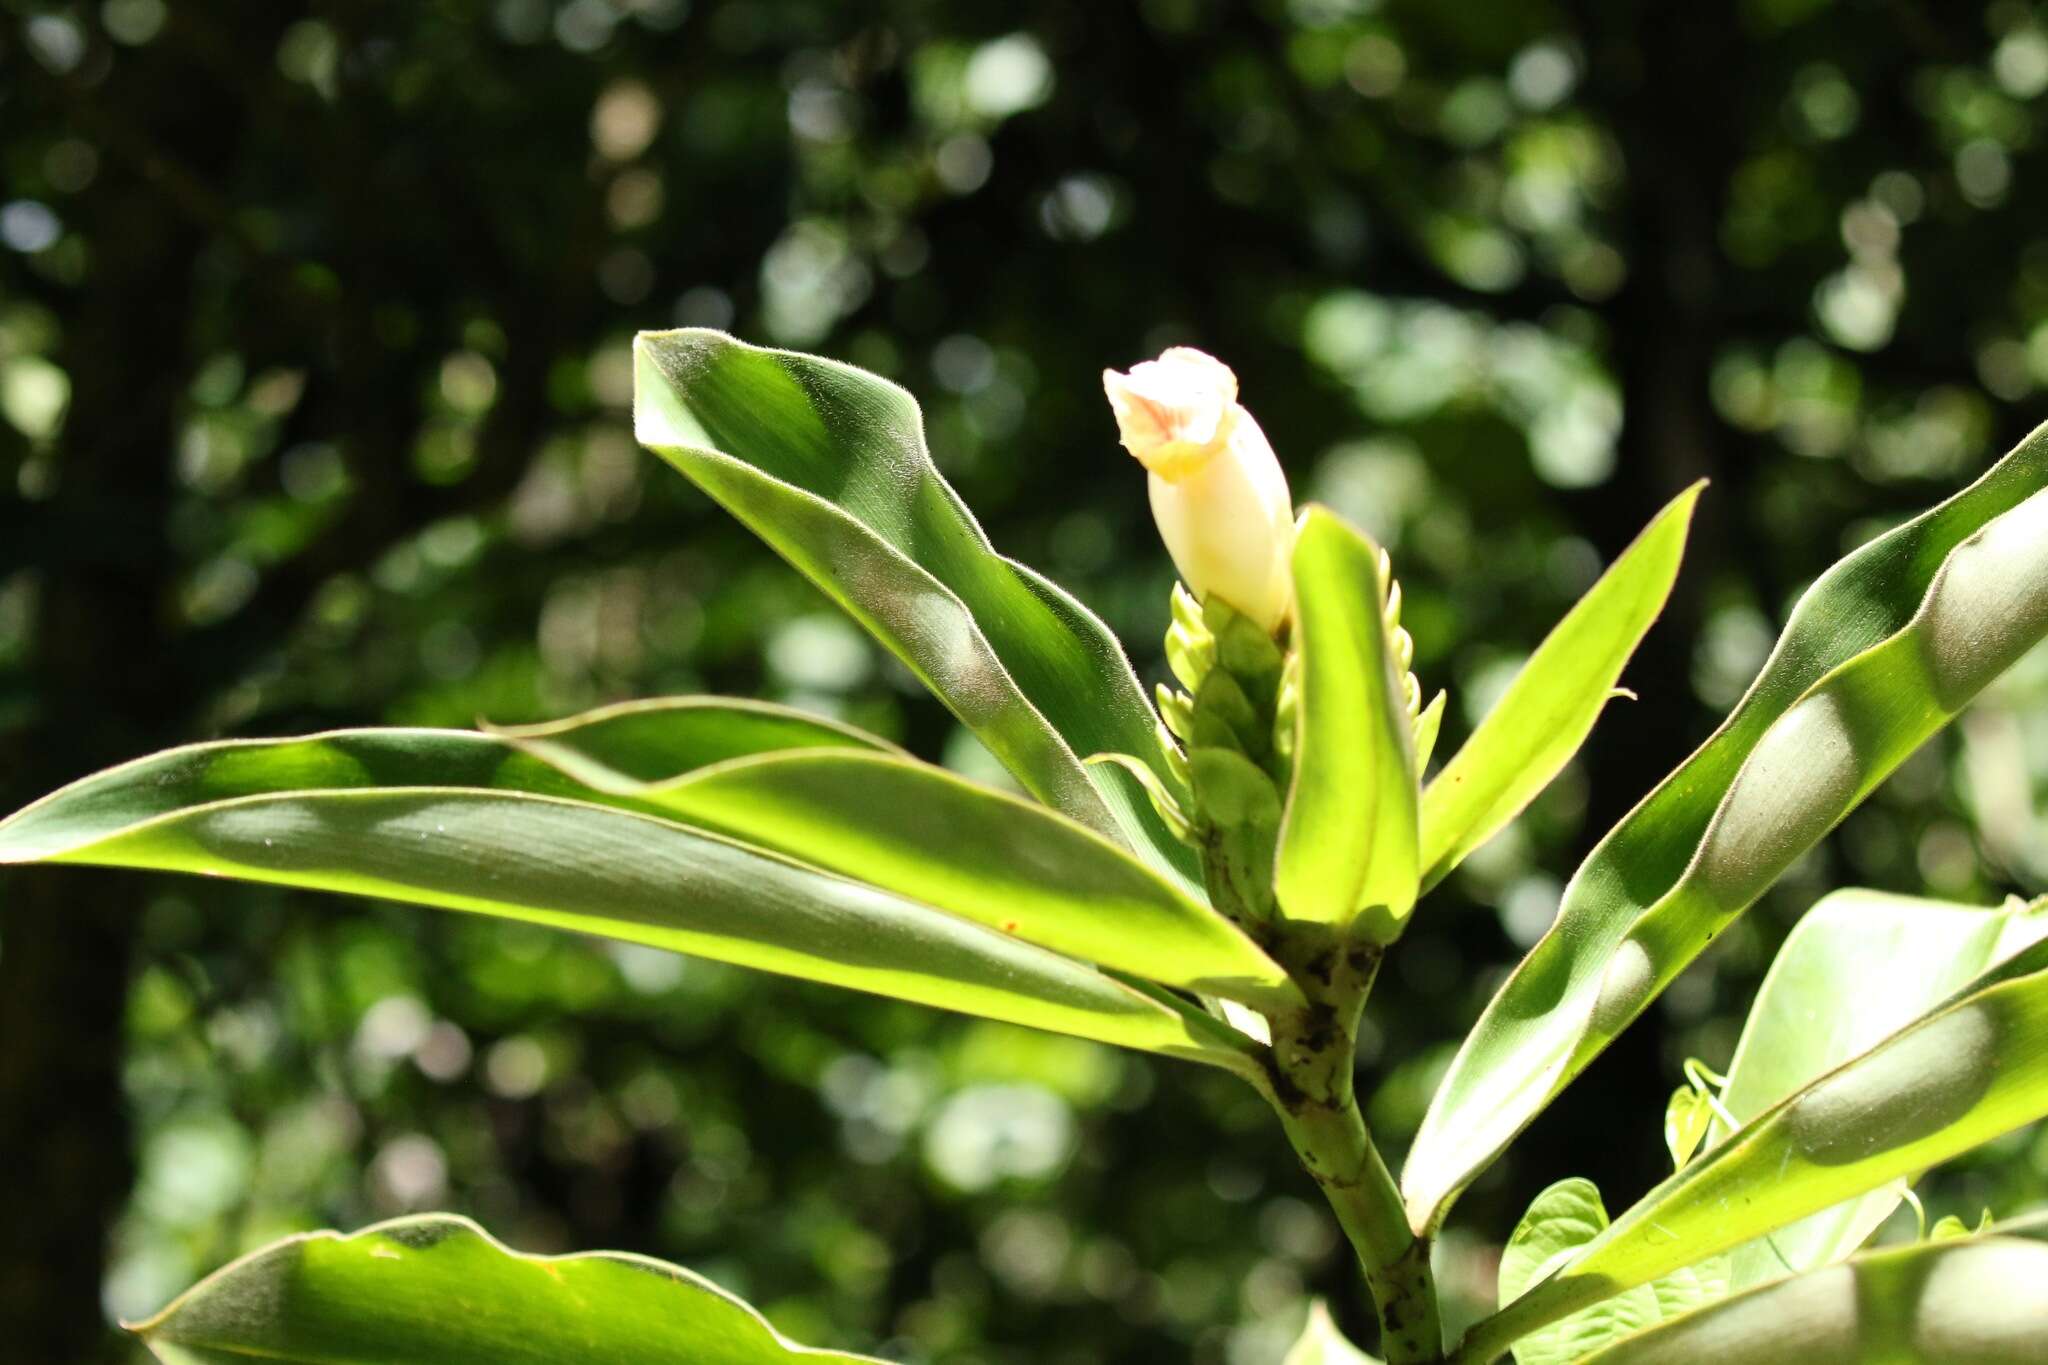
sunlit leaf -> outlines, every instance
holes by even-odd
[[[2048,901],[2030,907],[2016,900],[1997,910],[1851,889],[1825,897],[1799,922],[1779,953],[1750,1011],[1722,1093],[1722,1109],[1744,1124],[1791,1094],[1880,1042],[1986,970],[2048,935]],[[1802,1220],[1733,1253],[1733,1287],[1740,1288],[1843,1258],[1859,1248],[1902,1200],[1902,1188],[1896,1182]]]
[[[1546,1280],[1504,1311],[1489,1330],[1503,1337],[1527,1331],[1958,1155],[2048,1114],[2048,943],[2037,944],[1997,967],[1910,1025],[1773,1107],[1653,1190]]]
[[[1671,501],[1568,613],[1530,657],[1502,697],[1422,795],[1422,855],[1424,886],[1434,885],[1473,850],[1511,821],[1557,774],[1581,746],[1611,696],[1624,667],[1662,609],[1677,576],[1694,507],[1704,485],[1696,484]]]
[[[1667,1103],[1665,1122],[1665,1140],[1675,1167],[1681,1168],[1689,1161],[1709,1132],[1713,1121],[1712,1100],[1704,1093],[1689,1084],[1676,1089]]]
[[[637,784],[666,782],[690,771],[732,759],[772,752],[822,748],[849,748],[900,754],[896,746],[856,727],[788,707],[738,698],[691,696],[623,702],[557,721],[518,727],[485,727],[488,734],[502,736],[584,786],[615,791]]]
[[[1584,1365],[1694,1365],[1715,1361],[1820,1365],[1824,1362],[1911,1361],[1923,1365],[2021,1365],[2042,1360],[2048,1328],[2048,1216],[1998,1226],[1977,1236],[1886,1250],[1761,1286],[1587,1356]]]
[[[1128,1046],[1241,1066],[1239,1036],[1221,1024],[1067,958],[904,896],[798,863],[769,850],[675,822],[648,800],[590,789],[500,738],[452,730],[344,731],[295,741],[232,741],[168,751],[83,780],[0,822],[0,863],[63,862],[189,872],[393,899],[582,931]]]
[[[955,914],[1049,949],[1179,987],[1280,1007],[1301,1000],[1286,974],[1236,926],[1116,845],[1050,809],[973,783],[940,768],[886,753],[814,750],[765,754],[697,769],[670,781],[640,782],[601,770],[579,751],[571,769],[602,790],[637,798],[693,828],[716,832]]]
[[[1642,1285],[1553,1323],[1513,1343],[1517,1365],[1567,1365],[1606,1344],[1685,1313],[1726,1293],[1728,1268],[1725,1259],[1714,1258],[1697,1267],[1682,1268],[1652,1284]],[[1571,1178],[1550,1186],[1533,1201],[1502,1252],[1499,1273],[1499,1301],[1504,1305],[1520,1297],[1608,1227],[1608,1217],[1596,1185],[1582,1178]]]
[[[2048,630],[2048,436],[2038,431],[1976,484],[1928,513],[1870,542],[1823,575],[1802,598],[1758,680],[1721,728],[1602,840],[1572,879],[1556,922],[1504,983],[1461,1048],[1418,1134],[1402,1179],[1411,1219],[1419,1229],[1436,1227],[1455,1196],[1717,933],[1974,694]]]
[[[635,434],[795,565],[904,662],[1036,796],[1089,827],[1131,842],[1146,858],[1200,885],[1191,854],[1166,828],[1135,781],[1116,765],[1083,766],[1084,756],[1117,751],[1159,764],[1154,717],[1118,644],[1104,625],[1064,591],[1025,566],[1000,555],[929,458],[919,407],[908,393],[878,376],[822,358],[749,346],[717,331],[690,329],[641,335],[636,342]]]
[[[872,1358],[804,1348],[785,1340],[750,1306],[687,1270],[639,1256],[602,1252],[556,1257],[525,1256],[509,1250],[466,1218],[430,1213],[388,1222],[345,1236],[326,1231],[293,1237],[247,1255],[201,1282],[134,1330],[164,1365],[244,1365],[251,1360],[303,1365],[561,1365],[586,1361],[617,1365],[774,1365],[790,1361],[861,1362]]]
[[[1439,736],[1442,718],[1447,702],[1447,692],[1440,689],[1419,715],[1414,732],[1415,766],[1418,778],[1426,772]]]
[[[1301,659],[1299,726],[1294,773],[1280,836],[1275,887],[1283,910],[1293,919],[1339,924],[1367,911],[1366,933],[1381,942],[1391,941],[1414,904],[1417,888],[1417,785],[1410,720],[1402,696],[1383,613],[1386,588],[1376,546],[1329,510],[1315,506],[1305,513],[1293,555],[1297,645]]]

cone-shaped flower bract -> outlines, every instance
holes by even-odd
[[[1105,389],[1119,425],[1123,445],[1148,469],[1150,498],[1156,522],[1183,581],[1199,597],[1216,596],[1272,634],[1286,622],[1291,602],[1290,560],[1294,535],[1293,506],[1286,479],[1262,430],[1237,399],[1237,380],[1228,367],[1200,350],[1177,346],[1127,372],[1104,371]]]

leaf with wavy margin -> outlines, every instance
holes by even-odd
[[[392,899],[570,929],[1244,1070],[1242,1037],[1169,994],[1117,980],[1083,963],[889,889],[862,884],[747,842],[681,824],[652,799],[594,790],[501,738],[455,730],[340,731],[299,740],[221,742],[168,751],[85,778],[0,822],[0,863],[54,862],[178,871]],[[1133,859],[1093,836],[1079,836],[1113,881],[1155,905],[1196,910]],[[678,739],[666,761],[684,760],[689,745]],[[844,739],[822,725],[810,737]],[[706,752],[729,748],[730,734]]]
[[[687,1270],[645,1257],[610,1251],[539,1257],[513,1252],[465,1217],[427,1213],[382,1223],[349,1235],[323,1231],[290,1237],[241,1258],[200,1282],[152,1318],[130,1327],[164,1365],[244,1365],[253,1359],[295,1365],[552,1365],[601,1361],[608,1365],[772,1365],[801,1361],[883,1364],[870,1357],[806,1348],[784,1339],[747,1303]]]
[[[1779,1103],[1653,1190],[1548,1277],[1467,1336],[1475,1359],[1582,1309],[1892,1182],[1913,1175],[2048,1115],[2048,941],[1993,968],[1915,1022]]]
[[[1720,729],[1606,836],[1571,880],[1556,922],[1504,983],[1462,1046],[1418,1133],[1402,1178],[1411,1221],[1419,1231],[1439,1227],[1454,1197],[1720,931],[1925,739],[2048,630],[2048,430],[2038,430],[1975,484],[1926,514],[1868,543],[1822,576],[1801,599],[1757,681]]]
[[[1994,1227],[1975,1236],[1887,1249],[1756,1288],[1618,1343],[1585,1359],[1580,1365],[1695,1365],[1707,1361],[1739,1362],[1743,1365],[1826,1365],[1907,1361],[1922,1365],[2037,1365],[2048,1352],[2048,1214]]]
[[[1048,949],[1180,988],[1275,1008],[1299,1005],[1302,997],[1286,973],[1235,924],[1108,840],[1050,809],[907,757],[851,750],[774,752],[708,765],[664,781],[644,782],[605,769],[571,738],[555,732],[531,750],[603,791],[632,799],[693,828],[715,832],[963,917]],[[530,731],[506,734],[514,745],[528,746]]]
[[[2048,900],[2029,905],[2016,899],[1997,909],[1859,890],[1828,894],[1800,919],[1778,954],[1750,1010],[1720,1098],[1720,1110],[1745,1124],[1786,1097],[1879,1042],[1997,963],[2003,962],[2048,934]],[[1839,1260],[1855,1252],[1903,1200],[1905,1185],[1896,1182],[1783,1228],[1732,1253],[1732,1287],[1738,1289]],[[1725,1122],[1711,1128],[1708,1146],[1728,1136]]]
[[[879,376],[820,357],[750,346],[715,330],[640,333],[635,343],[635,435],[773,547],[906,664],[1034,795],[1092,829],[1127,842],[1149,861],[1200,888],[1193,853],[1167,830],[1136,780],[1113,765],[1083,766],[1087,754],[1126,752],[1164,771],[1155,718],[1117,641],[1097,617],[1042,575],[997,553],[964,504],[931,462],[918,405],[909,393]]]

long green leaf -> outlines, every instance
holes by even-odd
[[[1402,1179],[1411,1219],[1421,1230],[1439,1226],[1454,1196],[1563,1088],[1702,946],[1973,694],[2048,629],[2048,431],[2038,430],[1973,486],[1931,511],[1862,547],[1821,577],[1803,597],[1757,681],[1721,728],[1603,839],[1568,885],[1558,919],[1503,985],[1463,1044],[1424,1121]]]
[[[498,738],[463,731],[341,732],[281,743],[234,741],[170,751],[85,779],[0,822],[0,863],[63,862],[190,872],[399,900],[577,930],[1113,1043],[1240,1067],[1241,1055],[1229,1030],[1064,957],[925,905],[666,818],[650,802],[593,791]]]
[[[1293,556],[1297,645],[1301,659],[1299,719],[1294,774],[1279,840],[1275,889],[1289,918],[1343,924],[1362,911],[1370,915],[1365,931],[1378,942],[1390,942],[1414,905],[1417,891],[1417,781],[1410,719],[1405,708],[1383,613],[1386,589],[1378,549],[1328,509],[1311,506],[1302,521]]]
[[[1465,857],[1504,827],[1551,781],[1583,743],[1611,696],[1623,669],[1663,607],[1676,580],[1694,507],[1704,484],[1696,484],[1671,501],[1560,622],[1527,661],[1503,696],[1424,792],[1422,800],[1422,859],[1424,887],[1435,885]]]
[[[1991,967],[2048,935],[2048,900],[2031,906],[2014,899],[2000,910],[1853,889],[1828,895],[1803,916],[1781,949],[1756,997],[1728,1071],[1720,1109],[1739,1123],[1747,1123],[1796,1091],[1880,1042]],[[1739,1289],[1844,1258],[1861,1246],[1903,1199],[1903,1186],[1895,1183],[1801,1220],[1733,1253],[1732,1288]],[[1720,1124],[1710,1143],[1727,1134]]]
[[[2007,1224],[1973,1237],[1889,1249],[1757,1288],[1624,1341],[1585,1359],[1584,1365],[1692,1365],[1712,1361],[1759,1365],[2031,1365],[2048,1357],[2048,1215]]]
[[[2048,1114],[2048,943],[2040,943],[1993,969],[1922,1018],[1777,1105],[1649,1193],[1558,1272],[1478,1329],[1485,1340],[1506,1340],[1905,1176],[1910,1176]]]
[[[601,768],[586,751],[572,751],[564,758],[569,770],[599,789],[637,798],[692,827],[717,832],[967,918],[1052,950],[1182,988],[1275,1007],[1302,1003],[1287,974],[1231,922],[1107,840],[1054,811],[965,780],[940,768],[883,753],[815,750],[760,755],[701,768],[670,781],[639,782]]]
[[[766,702],[715,696],[685,696],[623,702],[555,721],[525,726],[483,728],[560,770],[580,785],[627,794],[623,788],[672,780],[688,772],[733,759],[773,752],[821,748],[856,749],[900,755],[899,748],[863,730],[834,720]]]
[[[0,847],[13,848],[18,862],[43,857],[47,849],[103,838],[156,817],[223,800],[288,792],[389,788],[470,788],[589,800],[659,816],[661,808],[636,794],[635,784],[672,780],[713,764],[766,753],[826,749],[901,752],[864,731],[787,707],[755,701],[698,696],[631,701],[542,725],[485,732],[404,728],[342,730],[295,739],[215,741],[173,748],[85,777],[0,822]]]
[[[132,1328],[164,1365],[244,1365],[252,1360],[304,1365],[705,1365],[780,1365],[792,1361],[872,1362],[872,1358],[800,1347],[783,1338],[751,1307],[688,1270],[623,1252],[534,1257],[512,1252],[466,1218],[432,1213],[383,1223],[346,1236],[328,1231],[294,1236],[257,1251],[212,1274],[151,1319]]]
[[[1121,751],[1163,768],[1152,712],[1118,644],[1104,625],[1069,595],[1025,566],[1000,555],[929,459],[918,406],[907,392],[875,375],[818,357],[751,347],[713,330],[643,333],[636,341],[635,434],[776,549],[904,661],[1034,794],[1087,826],[1131,843],[1145,858],[1200,886],[1191,852],[1168,832],[1135,780],[1114,765],[1083,766],[1086,755]]]

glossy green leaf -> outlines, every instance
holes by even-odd
[[[1089,755],[1088,764],[1111,764],[1121,767],[1135,779],[1151,801],[1155,812],[1175,836],[1187,842],[1192,839],[1192,825],[1180,799],[1158,772],[1132,755],[1119,753]]]
[[[1527,661],[1503,696],[1424,792],[1422,800],[1422,862],[1425,887],[1435,885],[1467,855],[1504,827],[1554,778],[1584,742],[1611,696],[1621,673],[1668,598],[1679,569],[1694,507],[1704,484],[1695,484],[1670,502],[1557,625]]]
[[[1730,1067],[1721,1106],[1737,1123],[1747,1123],[1796,1091],[1876,1045],[1988,969],[2048,935],[2048,900],[2031,906],[2014,899],[1998,910],[1852,889],[1835,893],[1818,902],[1789,935],[1756,997]],[[1903,1189],[1896,1182],[1802,1220],[1733,1253],[1733,1286],[1737,1289],[1841,1259],[1856,1251],[1901,1202]],[[1726,1136],[1726,1125],[1717,1125],[1716,1140]]]
[[[1567,1365],[1592,1351],[1655,1324],[1670,1320],[1726,1294],[1728,1266],[1724,1258],[1713,1258],[1698,1267],[1683,1268],[1651,1284],[1641,1285],[1547,1326],[1513,1343],[1517,1365]],[[1598,1188],[1590,1180],[1571,1178],[1550,1186],[1534,1200],[1503,1250],[1498,1277],[1500,1303],[1510,1303],[1574,1255],[1610,1225]]]
[[[405,901],[582,931],[1133,1047],[1242,1066],[1238,1036],[1211,1020],[1105,976],[1084,964],[885,890],[858,884],[755,846],[677,824],[650,802],[587,788],[500,738],[451,730],[345,731],[293,741],[233,741],[169,751],[84,779],[0,822],[0,864],[39,861],[135,867],[223,876]]]
[[[2038,431],[1977,483],[1928,513],[1870,542],[1823,575],[1804,595],[1757,681],[1720,729],[1600,842],[1567,887],[1558,919],[1503,985],[1463,1044],[1418,1133],[1402,1178],[1411,1219],[1422,1230],[1438,1226],[1456,1194],[1728,923],[1974,693],[2048,631],[2048,434]]]
[[[287,740],[232,740],[180,746],[90,775],[0,822],[0,847],[12,847],[22,862],[42,856],[43,846],[90,841],[149,820],[212,802],[285,792],[391,788],[469,788],[588,800],[659,816],[660,807],[636,794],[636,786],[673,780],[706,766],[771,752],[838,748],[897,754],[895,747],[859,729],[786,707],[754,701],[700,696],[643,700],[609,706],[560,721],[484,732],[404,728],[344,730]]]
[[[244,1365],[252,1360],[301,1365],[775,1365],[793,1361],[862,1362],[872,1358],[804,1348],[784,1339],[750,1306],[687,1270],[644,1257],[608,1252],[533,1257],[511,1251],[466,1218],[432,1213],[388,1222],[345,1236],[328,1231],[295,1236],[256,1251],[207,1278],[149,1320],[133,1328],[163,1365]]]
[[[1709,1132],[1713,1121],[1712,1101],[1707,1094],[1687,1083],[1674,1091],[1667,1104],[1665,1120],[1665,1140],[1675,1168],[1681,1168],[1689,1161]]]
[[[1082,756],[1119,751],[1161,765],[1154,717],[1116,640],[1096,617],[1043,576],[999,554],[929,459],[919,409],[907,391],[872,374],[818,357],[752,347],[713,330],[643,333],[636,341],[636,436],[756,532],[897,655],[1034,794],[1090,828],[1129,841],[1147,859],[1199,885],[1191,852],[1167,830],[1134,780],[1115,765],[1083,766]]]
[[[1301,1334],[1290,1348],[1280,1365],[1382,1365],[1378,1359],[1365,1353],[1344,1337],[1322,1299],[1311,1304],[1308,1318]]]
[[[1506,1340],[1842,1202],[1944,1161],[2048,1114],[2048,943],[2039,943],[1989,972],[1919,1020],[1775,1106],[1653,1190],[1552,1276],[1500,1314],[1485,1330]]]
[[[1417,891],[1417,783],[1411,729],[1384,617],[1386,586],[1376,545],[1327,509],[1311,506],[1302,519],[1294,551],[1295,645],[1301,658],[1294,774],[1280,835],[1275,886],[1284,913],[1293,919],[1343,924],[1364,911],[1368,936],[1390,942],[1413,906]]]
[[[1415,769],[1419,777],[1426,773],[1439,736],[1442,718],[1447,702],[1447,692],[1440,689],[1419,715],[1414,731]]]
[[[738,698],[689,696],[618,703],[562,720],[527,726],[484,727],[487,734],[500,736],[584,786],[628,794],[634,785],[666,782],[698,768],[763,753],[817,748],[845,748],[900,754],[898,747],[856,727],[784,706]]]
[[[2037,1217],[1971,1237],[1886,1250],[1760,1287],[1613,1345],[1587,1358],[1584,1365],[1693,1365],[1717,1361],[1748,1365],[2039,1365],[2048,1350],[2048,1217]]]
[[[1498,1303],[1503,1306],[1514,1301],[1606,1228],[1609,1220],[1597,1188],[1591,1180],[1575,1177],[1555,1183],[1538,1194],[1522,1216],[1501,1253],[1497,1281]],[[1552,1324],[1515,1342],[1514,1351],[1518,1365],[1571,1360],[1569,1349],[1577,1320],[1569,1319]]]
[[[760,755],[701,768],[669,782],[639,782],[595,767],[579,752],[574,770],[593,786],[644,801],[693,828],[716,832],[951,913],[1052,950],[1186,989],[1277,1007],[1302,1003],[1287,974],[1233,924],[1110,841],[1047,808],[971,782],[941,768],[884,753],[814,750]]]
[[[1099,836],[1052,811],[911,759],[862,731],[779,707],[712,697],[616,706],[564,721],[492,732],[597,792],[911,898],[1060,952],[1179,987],[1276,1006],[1300,1002],[1285,972],[1224,917]]]

